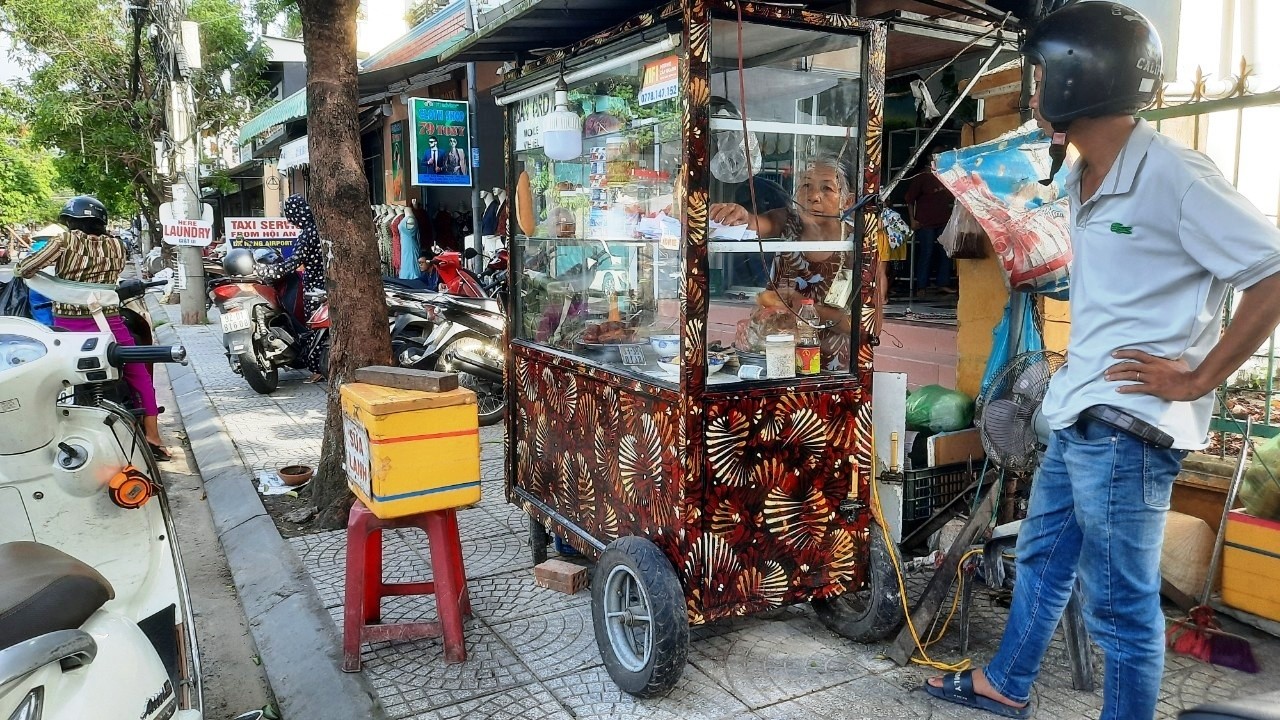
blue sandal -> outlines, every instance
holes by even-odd
[[[973,687],[972,670],[961,671],[942,676],[942,687],[936,687],[927,682],[923,685],[925,690],[930,695],[948,702],[989,712],[1008,718],[1030,718],[1030,705],[1014,707],[977,694]]]

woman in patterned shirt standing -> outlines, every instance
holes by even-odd
[[[97,199],[90,196],[76,196],[63,207],[59,220],[69,231],[51,238],[45,246],[19,263],[15,271],[20,277],[29,278],[52,264],[58,277],[65,280],[114,286],[118,283],[127,259],[127,251],[122,241],[107,234],[108,211]],[[157,460],[165,461],[171,459],[158,431],[158,404],[149,368],[144,364],[126,363],[122,370],[123,377],[133,391],[143,412],[143,428],[146,439]],[[54,303],[54,326],[74,332],[98,332],[98,328],[88,307]],[[117,308],[106,308],[103,313],[118,344],[131,347],[135,343]]]

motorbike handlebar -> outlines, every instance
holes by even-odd
[[[164,345],[146,346],[125,346],[114,344],[108,352],[108,362],[114,367],[120,368],[124,363],[177,363],[185,365],[187,361],[187,354],[184,346],[168,346]]]

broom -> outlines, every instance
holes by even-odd
[[[1168,647],[1176,653],[1190,656],[1211,664],[1251,673],[1258,673],[1260,668],[1247,639],[1223,630],[1215,618],[1215,612],[1209,605],[1209,599],[1222,556],[1225,533],[1229,514],[1233,507],[1246,465],[1252,425],[1252,418],[1246,421],[1241,450],[1229,488],[1208,571],[1198,605],[1190,609],[1187,617],[1172,621],[1166,633]]]

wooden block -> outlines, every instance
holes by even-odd
[[[928,466],[938,466],[966,462],[972,458],[975,462],[986,458],[979,431],[975,428],[969,428],[963,430],[937,434],[928,438],[927,443]]]
[[[354,375],[355,381],[369,384],[406,390],[429,392],[444,392],[456,389],[458,384],[457,374],[407,368],[383,366],[372,366],[358,369]]]
[[[535,583],[541,587],[572,595],[586,588],[588,584],[588,568],[558,559],[550,559],[534,567],[534,573]]]

